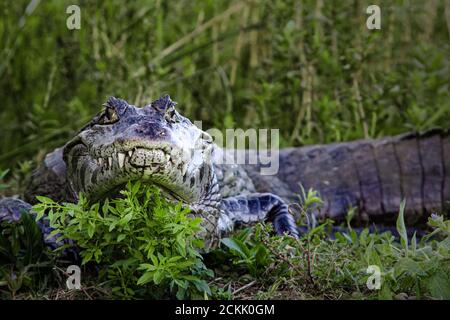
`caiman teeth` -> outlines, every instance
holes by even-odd
[[[116,155],[118,155],[118,159],[119,167],[122,168],[124,167],[125,158],[125,154],[120,152]]]
[[[97,161],[99,166],[103,166],[103,162],[104,162],[103,158],[98,158]]]
[[[134,151],[130,150],[128,152],[129,157],[131,158],[133,154],[133,152]]]
[[[112,166],[112,161],[113,161],[112,157],[108,157],[108,162],[110,169]]]

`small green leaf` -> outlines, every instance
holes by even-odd
[[[158,285],[159,284],[160,284],[164,277],[164,275],[162,271],[161,270],[157,270],[153,275],[153,282]]]
[[[428,282],[428,287],[433,298],[448,300],[450,299],[450,279],[448,275],[444,272],[439,272],[432,276]]]
[[[407,232],[404,219],[404,212],[406,204],[406,200],[404,199],[403,199],[400,205],[399,214],[397,219],[396,226],[398,232],[400,236],[402,245],[405,250],[406,254],[408,254],[408,241]]]
[[[53,200],[47,197],[41,196],[36,196],[36,199],[40,202],[42,203],[51,205],[56,204]]]
[[[226,238],[225,238],[220,241],[224,244],[224,245],[233,250],[234,250],[240,254],[242,258],[246,258],[248,257],[248,253],[244,248],[245,245],[239,240],[238,239]]]
[[[119,234],[116,241],[119,242],[120,242],[124,239],[125,239],[127,235],[125,234]]]
[[[146,272],[138,279],[137,283],[138,285],[142,285],[147,283],[151,281],[152,281],[153,277],[153,272]]]
[[[418,262],[417,262],[410,258],[402,258],[396,263],[395,268],[395,273],[397,276],[405,272],[406,273],[413,276],[423,276],[426,274],[423,269]]]

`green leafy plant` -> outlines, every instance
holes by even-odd
[[[262,237],[263,227],[262,225],[258,225],[255,230],[250,228],[244,229],[237,233],[236,235],[222,239],[221,242],[224,246],[228,250],[232,257],[231,261],[234,265],[243,266],[248,269],[249,273],[254,277],[261,277],[267,267],[272,261],[268,249],[260,239]]]
[[[213,261],[217,264],[227,266],[227,282],[234,283],[245,280],[242,284],[243,288],[256,282],[260,288],[255,296],[267,299],[280,297],[289,298],[313,298],[394,299],[450,299],[450,275],[450,221],[441,216],[433,215],[428,222],[433,231],[421,239],[416,236],[407,236],[404,218],[405,201],[401,203],[396,225],[399,237],[394,237],[391,232],[373,232],[366,228],[357,228],[350,226],[351,218],[347,218],[339,232],[330,233],[333,222],[329,220],[323,221],[303,234],[298,241],[288,237],[274,236],[269,227],[262,224],[238,232],[228,238],[222,239],[222,247],[215,252]],[[381,274],[381,287],[377,290],[370,289],[367,285],[369,275],[368,267],[374,265],[380,268]],[[226,291],[226,282],[219,290],[214,290],[219,297],[225,291],[232,298],[242,298]],[[317,203],[314,192],[309,192],[309,201],[304,202],[311,204]],[[302,210],[315,210],[315,206],[301,206]],[[234,291],[243,292],[239,289]]]
[[[51,268],[53,264],[54,257],[48,249],[44,247],[42,235],[35,220],[31,215],[24,213],[18,221],[12,222],[2,222],[0,225],[0,288],[5,285],[13,298],[19,290],[25,288],[32,290],[38,289],[42,284],[46,284],[51,277]]]
[[[206,298],[211,294],[210,289],[205,279],[213,274],[206,268],[199,251],[203,246],[203,240],[196,235],[201,231],[200,218],[190,217],[188,209],[179,204],[172,204],[160,196],[160,191],[155,187],[143,185],[139,182],[130,182],[121,193],[122,197],[90,205],[82,194],[77,204],[59,204],[48,198],[38,197],[40,203],[33,207],[40,219],[46,214],[54,230],[50,236],[59,235],[59,239],[69,239],[74,241],[80,250],[82,264],[95,263],[101,266],[100,277],[105,279],[115,295],[123,298],[142,297],[162,298],[174,295],[178,298]]]
[[[384,288],[381,292],[389,299],[391,290],[406,290],[414,293],[418,298],[430,297],[440,299],[450,299],[450,270],[449,266],[450,258],[450,244],[449,231],[450,221],[444,221],[444,216],[433,215],[429,220],[429,225],[436,229],[430,234],[429,234],[419,247],[415,233],[410,240],[407,235],[404,219],[405,200],[401,202],[398,219],[397,220],[397,230],[400,236],[400,245],[391,244],[390,248],[385,246],[382,252],[384,253],[383,260],[391,259],[394,263],[392,267],[387,270],[384,284]],[[428,240],[434,235],[440,234],[442,238],[440,239]]]

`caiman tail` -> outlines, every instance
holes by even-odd
[[[350,142],[285,149],[280,151],[279,171],[276,177],[261,176],[253,169],[248,170],[259,192],[275,192],[290,202],[298,199],[294,195],[300,193],[300,183],[306,191],[311,188],[318,191],[324,202],[318,215],[339,220],[343,219],[351,207],[357,208],[356,220],[389,223],[396,220],[402,199],[406,199],[405,216],[408,225],[425,223],[430,213],[443,212],[450,202],[450,136],[448,131],[435,129],[421,134],[417,133],[410,133],[388,138],[360,140]]]

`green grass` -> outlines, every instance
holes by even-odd
[[[43,247],[33,219],[25,215],[19,223],[4,224],[0,242],[0,256],[3,260],[0,270],[0,294],[2,298],[101,299],[172,298],[230,299],[450,299],[450,221],[434,214],[428,221],[433,231],[421,239],[407,238],[403,217],[403,203],[396,223],[400,239],[395,239],[391,233],[371,233],[366,229],[359,233],[352,229],[350,219],[345,232],[330,235],[331,220],[321,222],[297,240],[287,236],[274,236],[271,225],[261,224],[237,231],[222,240],[220,246],[207,253],[199,254],[202,243],[197,220],[187,216],[187,211],[177,204],[167,203],[154,188],[134,183],[127,186],[123,198],[89,206],[82,197],[77,204],[58,204],[47,198],[40,198],[40,204],[33,206],[40,219],[46,210],[49,221],[61,238],[76,241],[82,258],[82,290],[68,290],[65,285],[67,261],[60,248],[52,252]],[[380,270],[380,288],[371,290],[367,285],[373,266]],[[305,205],[301,206],[303,215],[309,212],[314,204],[321,200],[310,191]]]
[[[345,232],[335,234],[335,239],[330,238],[330,227],[333,221],[324,221],[297,240],[287,237],[277,237],[270,233],[270,226],[258,225],[251,229],[245,229],[232,237],[224,239],[222,247],[211,253],[217,268],[216,276],[222,276],[216,297],[234,299],[407,299],[450,299],[450,270],[449,266],[450,252],[450,221],[445,221],[441,215],[429,219],[429,225],[435,230],[418,241],[415,236],[408,240],[403,217],[404,204],[401,205],[397,222],[397,231],[401,236],[400,240],[393,237],[390,232],[380,233],[371,233],[366,229],[359,233],[354,231],[349,221]],[[377,266],[381,274],[380,289],[369,289],[367,282],[373,271],[369,271],[369,266]],[[306,203],[310,205],[301,206],[304,215],[312,209],[311,205],[320,201],[313,192],[309,192]]]
[[[181,112],[193,120],[203,120],[203,128],[280,128],[282,146],[349,140],[364,137],[377,137],[415,129],[424,130],[435,126],[450,127],[449,28],[444,13],[445,1],[398,0],[378,1],[382,11],[382,30],[370,31],[365,28],[365,8],[374,1],[362,0],[328,1],[268,1],[134,1],[123,5],[122,1],[103,1],[99,4],[80,0],[82,30],[70,31],[65,26],[67,15],[64,10],[72,1],[41,1],[32,12],[26,10],[29,0],[0,3],[0,96],[3,104],[0,110],[0,167],[16,168],[21,161],[41,160],[46,152],[64,143],[94,114],[109,95],[116,95],[140,106],[168,92],[178,102]]]

